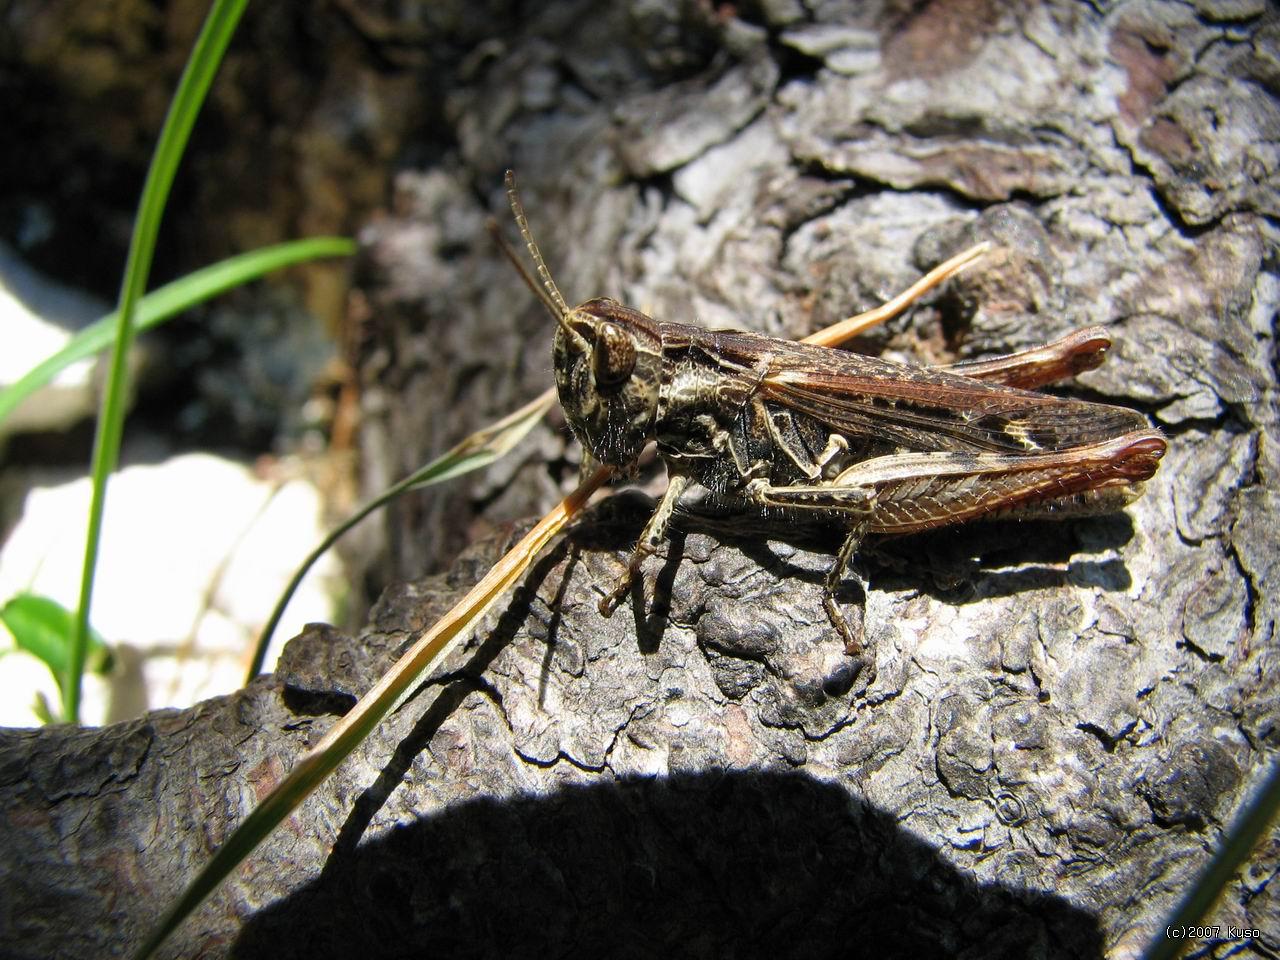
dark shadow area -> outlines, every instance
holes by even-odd
[[[1126,590],[1132,579],[1122,560],[1115,558],[1099,561],[1077,557],[1104,549],[1119,549],[1135,535],[1132,520],[1126,513],[1061,520],[1039,519],[997,519],[874,542],[865,559],[873,574],[873,584],[888,590],[910,588],[951,603],[962,604],[981,598],[1012,596],[1028,590],[1065,585],[1083,579],[1109,590]],[[974,588],[978,580],[982,581],[981,591]]]
[[[319,879],[250,919],[230,955],[242,959],[415,957],[912,957],[1023,958],[1030,956],[1085,958],[1101,956],[1102,941],[1096,919],[1058,898],[973,883],[885,814],[859,806],[841,787],[792,772],[707,772],[664,779],[630,779],[562,790],[548,796],[467,802],[358,846],[340,844]]]

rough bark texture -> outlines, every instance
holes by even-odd
[[[645,514],[633,496],[610,499],[542,560],[484,628],[272,838],[166,947],[166,956],[820,955],[1008,957],[1129,956],[1153,935],[1277,747],[1277,484],[1276,361],[1280,28],[1260,2],[1001,5],[993,1],[808,7],[777,0],[714,15],[701,6],[556,4],[474,55],[444,107],[456,146],[440,164],[400,174],[394,213],[365,232],[367,450],[373,474],[397,474],[546,387],[551,325],[483,238],[483,216],[502,213],[501,168],[517,167],[535,233],[566,297],[611,294],[658,316],[795,336],[882,300],[960,246],[994,240],[990,261],[865,346],[935,361],[1024,347],[1090,322],[1110,325],[1117,347],[1074,391],[1148,410],[1170,437],[1170,450],[1146,497],[1120,516],[1059,524],[993,524],[887,544],[873,560],[867,623],[878,653],[875,682],[854,684],[819,603],[832,546],[820,532],[685,517],[667,558],[646,567],[646,604],[603,621],[595,605]],[[293,641],[280,671],[231,698],[98,731],[6,732],[0,742],[0,922],[15,957],[100,955],[133,941],[290,763],[500,552],[510,534],[499,520],[538,512],[572,482],[567,441],[549,429],[467,492],[425,496],[399,512],[394,565],[411,579],[485,522],[497,529],[442,575],[389,589],[358,640],[319,628]],[[1280,951],[1274,839],[1228,892],[1214,920],[1261,930],[1256,952]]]

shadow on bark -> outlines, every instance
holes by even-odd
[[[356,849],[339,848],[318,879],[250,919],[230,955],[239,958],[362,958],[416,956],[805,956],[954,957],[976,948],[983,957],[1100,957],[1103,942],[1096,919],[1059,898],[1018,892],[1014,860],[1008,885],[980,885],[957,871],[887,813],[859,806],[844,789],[797,772],[735,771],[620,780],[562,789],[546,795],[474,800],[398,828]]]

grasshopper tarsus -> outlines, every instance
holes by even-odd
[[[614,586],[598,603],[598,610],[604,618],[611,618],[623,600],[632,590],[635,584],[640,582],[640,573],[638,569],[634,570],[628,565],[627,572],[623,574],[615,581]]]
[[[824,611],[844,642],[844,648],[847,655],[860,657],[866,651],[864,626],[861,606],[857,607],[859,611],[857,626],[852,625],[833,594],[825,594],[823,598]]]
[[[670,487],[649,520],[617,586],[599,602],[601,614],[609,616],[639,580],[641,564],[661,543],[680,496],[691,482],[750,506],[807,512],[842,522],[847,536],[824,583],[823,607],[851,657],[875,664],[864,644],[863,623],[867,585],[853,565],[865,534],[895,535],[1012,512],[1066,515],[1077,508],[1117,506],[1155,472],[1167,442],[1140,414],[1128,409],[1037,393],[1034,389],[1100,365],[1112,343],[1105,329],[1092,327],[1010,356],[933,368],[916,367],[811,344],[659,321],[605,297],[567,307],[533,240],[510,173],[506,183],[512,210],[537,272],[534,276],[504,241],[503,249],[557,323],[553,355],[558,394],[569,425],[590,456],[607,466],[633,465],[651,439],[667,467]],[[863,594],[856,630],[834,598],[846,570],[852,572]]]

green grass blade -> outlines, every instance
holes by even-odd
[[[1226,886],[1250,857],[1280,812],[1280,762],[1275,762],[1263,785],[1235,819],[1214,857],[1197,878],[1146,951],[1142,960],[1172,960],[1192,947],[1195,939],[1183,935],[1171,937],[1164,932],[1170,928],[1184,929],[1201,925],[1206,921]]]
[[[245,284],[277,269],[317,259],[352,255],[356,249],[355,241],[340,237],[316,237],[278,244],[234,256],[177,279],[151,292],[138,301],[134,321],[135,331],[147,330],[182,312],[225,291]],[[61,349],[34,367],[18,380],[0,393],[0,422],[7,418],[20,403],[71,364],[100,352],[113,343],[120,312],[113,311],[81,330]]]
[[[196,118],[236,26],[247,4],[247,0],[215,0],[180,80],[151,161],[135,221],[123,279],[112,363],[95,436],[92,473],[93,485],[75,632],[66,685],[65,719],[78,723],[82,674],[88,649],[89,619],[108,477],[117,464],[126,402],[127,360],[132,339],[135,308],[146,288],[162,215],[176,172]]]
[[[555,401],[555,390],[548,390],[532,402],[486,428],[471,435],[442,455],[365,504],[327,535],[306,558],[295,573],[281,595],[258,639],[246,681],[251,681],[261,670],[269,643],[289,602],[299,585],[316,561],[328,551],[339,538],[373,512],[409,490],[441,482],[484,467],[506,453],[529,432]]]
[[[181,922],[277,827],[365,738],[389,711],[410,693],[421,677],[472,631],[480,617],[513,585],[554,535],[586,504],[591,494],[609,478],[610,471],[603,467],[574,491],[513,547],[449,613],[422,635],[388,673],[309,751],[267,797],[248,815],[153,928],[135,956],[139,960],[149,957]]]

